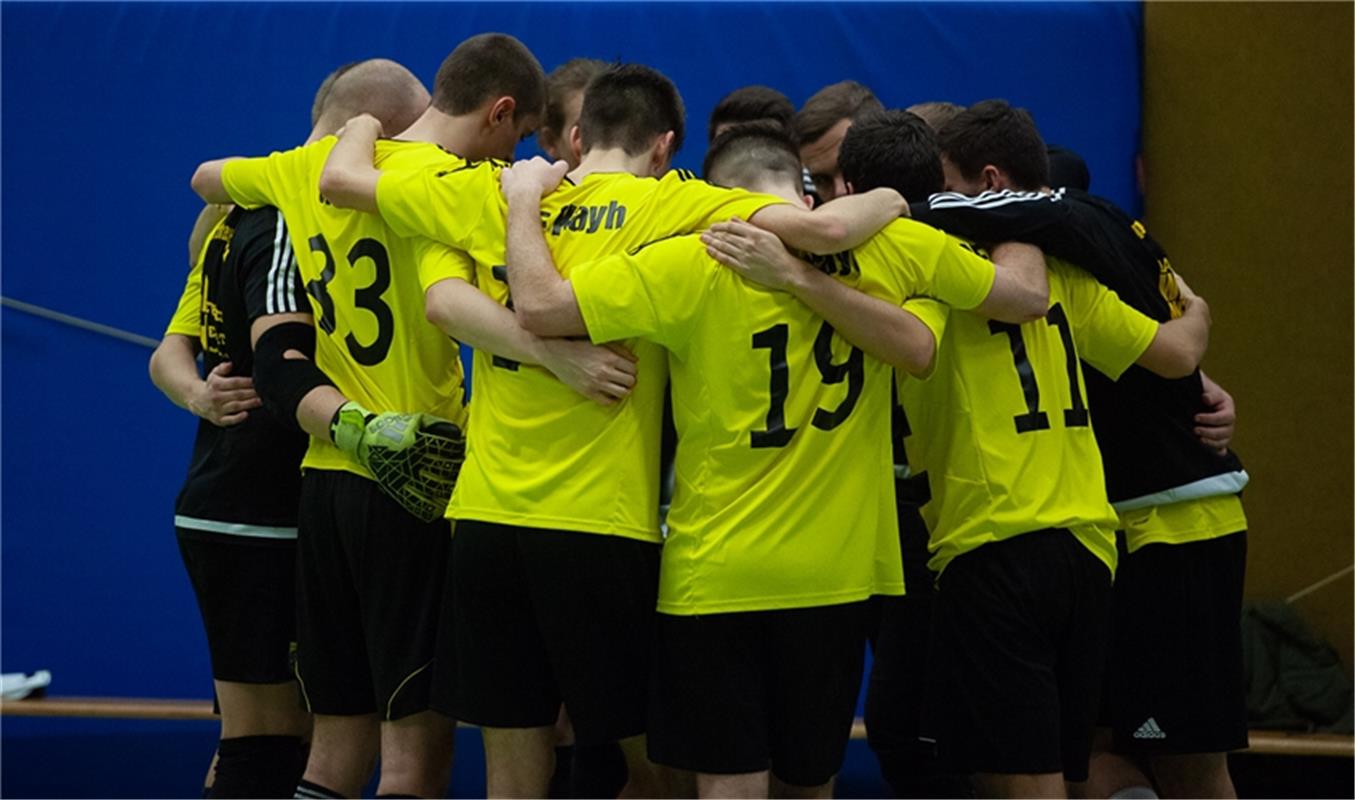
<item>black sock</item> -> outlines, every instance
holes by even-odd
[[[326,787],[300,778],[295,785],[293,796],[294,800],[344,800],[344,795]]]
[[[620,744],[614,741],[595,745],[575,745],[574,750],[574,765],[571,789],[573,798],[616,798],[628,780],[628,769]]]
[[[202,790],[201,796],[204,800],[211,797],[212,789],[213,787],[209,785],[205,785]]]

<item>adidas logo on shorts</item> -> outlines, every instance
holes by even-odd
[[[1165,739],[1167,734],[1159,727],[1154,718],[1150,718],[1137,729],[1133,735],[1134,739]]]

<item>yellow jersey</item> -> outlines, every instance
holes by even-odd
[[[1217,538],[1247,530],[1247,521],[1240,497],[1235,494],[1224,494],[1119,512],[1120,529],[1125,530],[1127,549],[1131,553],[1148,544],[1184,544]]]
[[[931,569],[940,574],[951,560],[984,544],[1051,527],[1067,528],[1114,573],[1116,555],[1114,535],[1118,517],[1107,499],[1102,463],[1091,425],[1080,361],[1084,361],[1114,380],[1140,357],[1156,335],[1158,323],[1120,301],[1117,295],[1080,270],[1050,258],[1049,263],[1050,308],[1046,318],[1020,325],[997,322],[950,309],[932,300],[914,300],[904,305],[932,329],[937,341],[936,361],[930,374],[922,379],[901,377],[898,391],[910,426],[906,444],[911,470],[927,475],[932,498],[920,509],[930,531]]]
[[[661,567],[659,612],[684,615],[795,608],[855,602],[876,594],[902,594],[904,587],[898,535],[889,429],[892,410],[892,369],[842,340],[830,325],[790,295],[750,283],[708,257],[698,237],[686,235],[578,267],[569,276],[592,340],[598,343],[643,338],[667,349],[678,443],[675,465],[676,484]],[[820,268],[850,286],[899,305],[911,297],[930,293],[969,308],[981,302],[992,286],[993,264],[954,248],[949,238],[922,224],[896,222],[856,250],[818,259]]]
[[[474,355],[475,414],[471,415],[466,458],[446,516],[520,526],[613,535],[656,542],[661,540],[657,515],[660,421],[668,377],[666,358],[656,344],[639,340],[630,344],[638,359],[637,385],[629,397],[607,408],[572,391],[543,368],[516,363],[478,349]],[[568,279],[574,266],[611,254],[628,252],[655,240],[696,231],[736,216],[746,218],[764,206],[784,202],[774,197],[713,186],[684,171],[671,171],[662,178],[642,178],[626,173],[592,173],[576,184],[568,180],[543,200],[542,213],[546,237],[559,270]],[[376,195],[381,215],[396,233],[428,237],[468,253],[474,260],[479,289],[511,308],[504,254],[507,206],[499,187],[500,163],[482,162],[459,169],[383,171]]]
[[[906,300],[914,298],[932,298],[958,309],[970,310],[980,305],[992,289],[996,274],[995,265],[970,244],[927,225],[908,219],[900,219],[892,222],[854,250],[826,256],[806,255],[806,259],[828,274],[842,277],[860,273],[860,284],[853,284],[858,290],[901,305]]]
[[[202,299],[202,279],[203,265],[210,247],[218,240],[225,221],[224,217],[211,230],[186,279],[183,291],[170,321],[165,330],[165,335],[177,334],[196,339],[200,339],[201,329]]]
[[[316,363],[344,395],[374,412],[428,412],[464,425],[463,376],[457,344],[425,319],[424,293],[430,285],[448,278],[475,280],[468,258],[428,240],[400,236],[375,215],[335,208],[320,197],[317,182],[336,139],[328,137],[310,145],[265,157],[235,160],[223,166],[223,184],[235,203],[247,208],[271,204],[282,211],[293,241],[297,263],[308,292],[317,327]],[[467,162],[433,144],[380,140],[376,147],[376,164],[391,168],[457,168]],[[348,471],[371,478],[368,472],[327,440],[312,437],[302,468]]]

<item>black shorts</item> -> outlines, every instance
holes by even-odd
[[[380,491],[373,481],[343,471],[307,470],[302,479],[297,564],[298,651],[296,672],[307,707],[314,713],[341,716],[377,713],[391,721],[428,709],[434,667],[434,653],[450,539],[450,525],[444,520],[423,524]]]
[[[939,755],[946,766],[957,771],[1011,774],[1063,773],[1068,781],[1086,780],[1093,726],[1096,721],[1109,626],[1111,575],[1107,567],[1066,530],[1048,529],[981,546],[952,560],[941,576],[934,616],[933,663],[938,691],[930,697],[925,718],[937,731]]]
[[[658,614],[658,637],[651,689],[648,747],[650,759],[659,764],[709,774],[737,774],[769,770],[785,784],[813,787],[827,782],[840,770],[850,734],[863,670],[864,652],[871,616],[870,601],[797,609],[688,616]]]
[[[194,590],[206,632],[214,680],[256,684],[284,683],[293,680],[290,655],[296,639],[294,592],[296,540],[237,536],[177,527],[176,532],[182,558]]]
[[[1148,544],[1129,555],[1122,549],[1113,596],[1113,627],[1106,674],[1103,720],[1113,730],[1116,751],[1167,755],[1224,752],[1247,747],[1247,719],[1240,621],[1246,558],[1245,531],[1214,539],[1184,544]]]
[[[455,671],[439,670],[435,708],[463,720],[491,728],[528,728],[554,725],[562,702],[568,711],[578,745],[600,744],[644,733],[647,684],[657,592],[660,545],[616,536],[510,526],[471,520],[457,520],[447,602],[452,621],[442,629],[438,644],[439,661],[455,663]]]
[[[935,601],[935,575],[927,566],[929,533],[920,513],[920,506],[926,497],[919,497],[916,488],[917,478],[898,482],[896,493],[900,543],[907,594],[900,596],[880,596],[872,599],[876,615],[871,640],[873,659],[867,682],[865,721],[869,746],[882,758],[919,760],[912,770],[922,769],[921,761],[934,754],[934,734],[920,730],[923,698],[927,695],[932,611]]]

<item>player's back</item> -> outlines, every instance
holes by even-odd
[[[519,526],[564,529],[658,541],[658,472],[660,421],[667,378],[666,358],[654,344],[638,341],[627,343],[638,357],[637,383],[631,395],[613,407],[600,406],[569,389],[541,367],[517,364],[477,349],[474,365],[476,409],[470,420],[467,454],[447,515]],[[628,173],[591,173],[576,183],[568,180],[542,201],[542,217],[547,241],[561,274],[568,278],[575,266],[604,256],[631,251],[655,240],[698,230],[735,215],[746,217],[765,205],[783,202],[776,198],[712,186],[685,171],[671,171],[662,178],[641,178]],[[506,203],[498,187],[498,164],[486,162],[455,173],[416,172],[398,176],[387,170],[377,188],[380,211],[399,230],[428,236],[468,252],[475,262],[479,289],[511,308],[505,265]]]
[[[689,236],[656,243],[638,254],[599,261],[575,274],[576,295],[594,341],[637,335],[667,348],[677,431],[676,484],[662,566],[659,611],[673,614],[719,613],[839,604],[902,591],[888,429],[891,411],[892,369],[842,340],[831,326],[791,296],[752,284],[708,258],[698,237]],[[838,277],[852,285],[861,285],[860,271]]]
[[[176,502],[176,524],[194,529],[249,530],[251,535],[282,535],[295,528],[300,476],[297,467],[306,448],[306,436],[261,406],[233,425],[219,426],[206,419],[199,420],[188,475]],[[253,357],[249,330],[253,318],[259,314],[295,311],[300,298],[289,271],[295,266],[274,243],[278,231],[286,230],[276,209],[268,208],[249,211],[235,208],[210,231],[194,268],[181,308],[189,301],[189,291],[196,290],[197,337],[202,350],[204,372],[209,373],[224,362],[231,362],[231,377],[252,377]],[[258,302],[260,285],[269,289],[263,302]],[[262,269],[267,258],[272,267]]]
[[[287,220],[317,326],[316,362],[344,395],[372,411],[422,411],[463,423],[462,375],[457,344],[425,320],[424,292],[432,283],[450,276],[473,280],[467,260],[428,241],[397,235],[376,215],[336,208],[321,199],[317,183],[335,139],[329,137],[309,146],[263,158],[227,163],[222,179],[232,197],[246,205],[268,202],[280,208]],[[433,144],[382,140],[377,144],[377,164],[391,168],[459,168],[466,162]],[[313,439],[302,466],[367,473],[328,441]]]
[[[939,573],[952,558],[987,543],[1046,528],[1068,528],[1112,570],[1115,562],[1113,533],[1117,517],[1107,501],[1100,455],[1091,425],[1079,358],[1115,378],[1140,356],[1156,333],[1156,324],[1121,303],[1113,293],[1079,270],[1050,259],[1050,309],[1046,318],[1020,325],[992,321],[922,300],[907,304],[937,334],[938,346],[934,371],[924,379],[902,379],[899,393],[911,428],[906,446],[913,471],[926,473],[932,497],[921,510],[931,532],[932,568]]]
[[[1083,268],[1116,293],[1129,305],[1162,323],[1181,315],[1181,295],[1169,257],[1143,224],[1110,201],[1071,187],[1048,192],[986,192],[974,198],[953,193],[935,194],[920,212],[922,220],[982,241],[1020,240],[1035,244],[1048,253]],[[1195,437],[1195,415],[1202,410],[1202,381],[1199,371],[1180,379],[1167,379],[1135,366],[1114,382],[1094,370],[1086,373],[1088,404],[1097,416],[1097,439],[1104,457],[1108,494],[1117,505],[1127,501],[1135,507],[1203,492],[1240,491],[1248,478],[1235,454],[1217,455]]]

